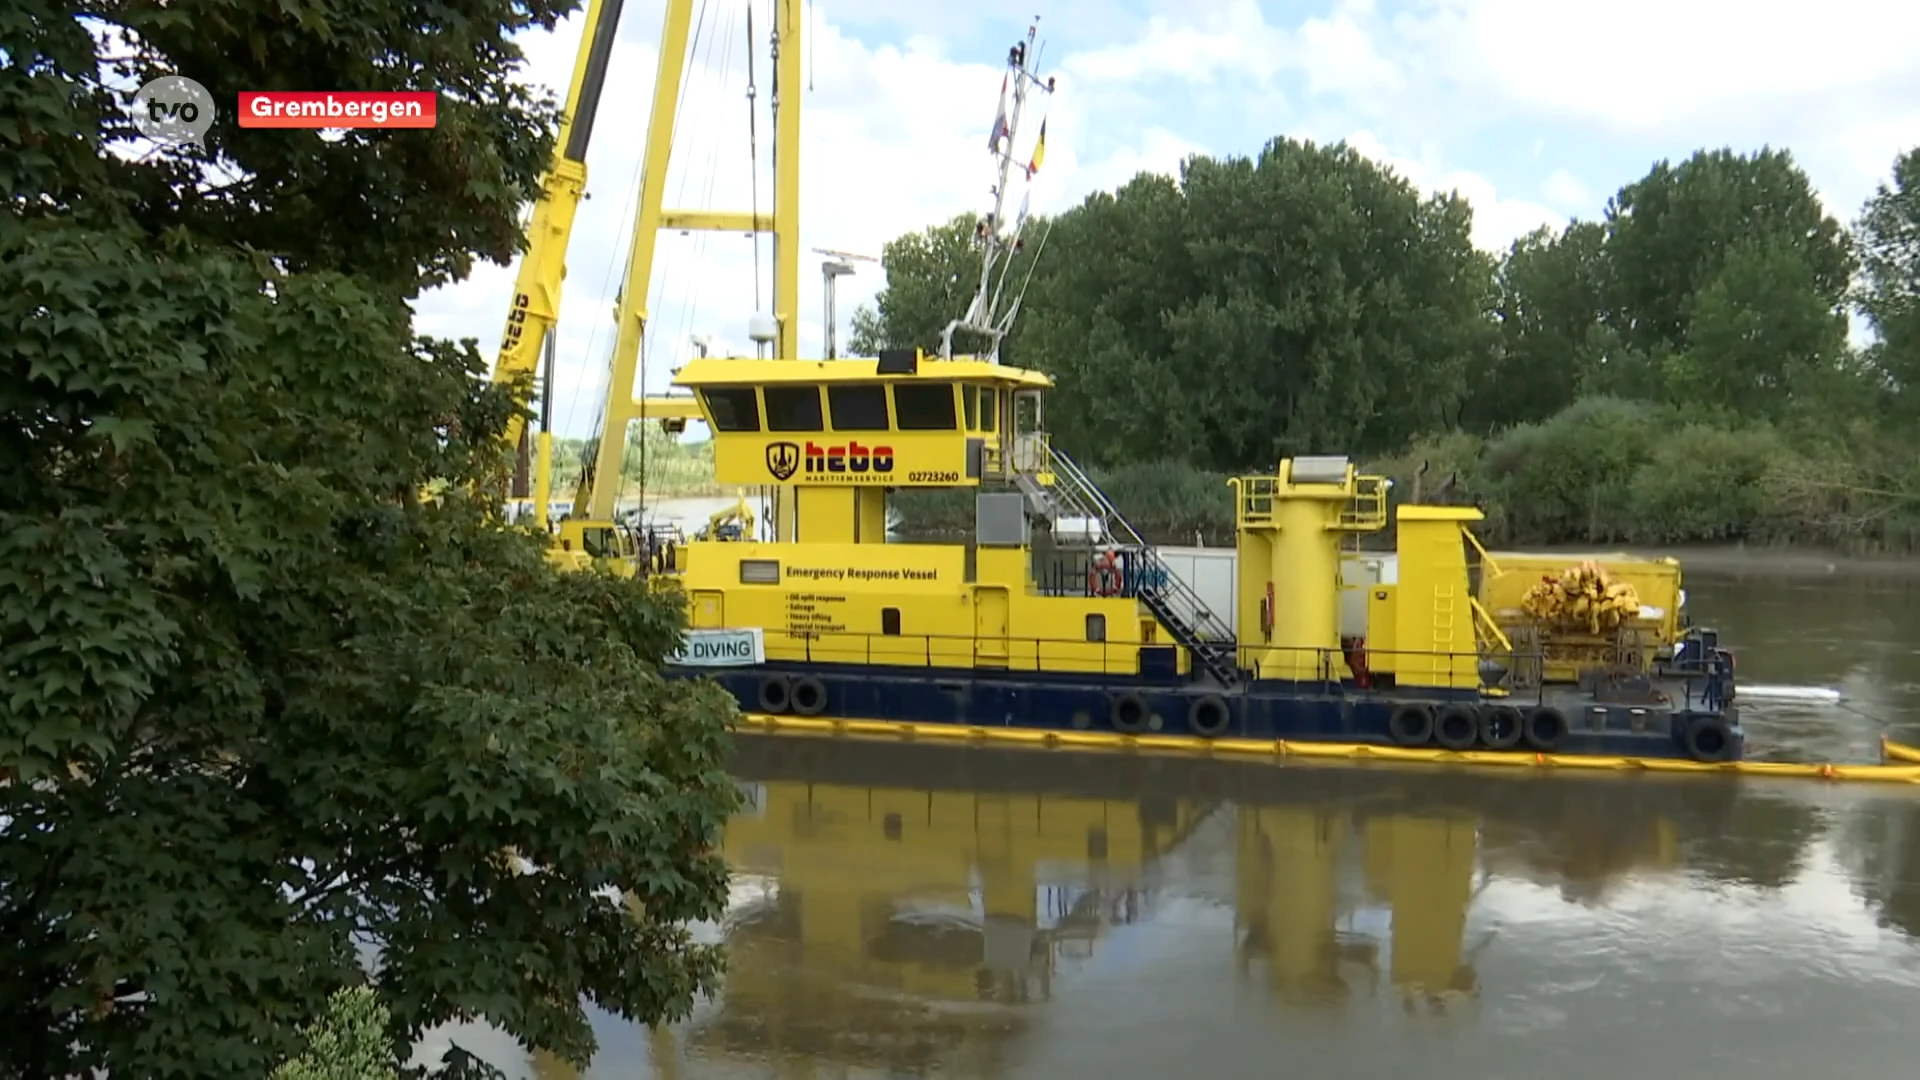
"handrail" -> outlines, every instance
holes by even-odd
[[[1483,567],[1491,571],[1494,577],[1504,576],[1506,571],[1500,568],[1498,563],[1484,546],[1471,529],[1462,527],[1461,531],[1471,546],[1479,556]]]
[[[1468,601],[1476,624],[1485,631],[1485,637],[1498,645],[1501,650],[1511,652],[1514,647],[1507,635],[1477,598],[1469,596]]]
[[[1088,661],[1091,651],[1098,649],[1098,674],[1138,674],[1140,649],[1175,647],[1171,643],[1128,641],[1091,641],[1075,638],[1029,637],[983,637],[977,634],[888,634],[866,631],[807,631],[799,633],[768,628],[763,630],[767,658],[772,661],[791,660],[985,670],[1045,670],[1043,663],[1057,665]],[[1345,649],[1296,646],[1239,646],[1241,653],[1313,657],[1314,682],[1330,687],[1354,684]],[[1396,650],[1368,649],[1367,657],[1452,662],[1485,658],[1479,651]],[[982,645],[992,646],[991,663],[981,665]],[[1545,659],[1545,652],[1516,654],[1515,659]],[[1467,686],[1435,686],[1424,688],[1462,690]]]
[[[1143,598],[1168,603],[1174,614],[1185,621],[1192,632],[1202,641],[1226,644],[1236,640],[1233,630],[1220,621],[1197,593],[1178,575],[1171,572],[1152,545],[1147,542],[1118,509],[1064,452],[1048,444],[1048,455],[1055,473],[1068,481],[1069,491],[1076,489],[1098,509],[1098,515],[1109,530],[1129,547],[1137,550],[1148,569],[1158,571],[1155,583],[1141,591],[1154,594]]]
[[[1338,524],[1343,529],[1359,532],[1372,532],[1384,527],[1387,521],[1387,478],[1375,475],[1356,475],[1353,496],[1341,512]]]

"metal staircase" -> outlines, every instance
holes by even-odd
[[[1241,678],[1234,630],[1220,619],[1185,581],[1176,575],[1114,505],[1067,455],[1050,445],[1044,435],[1028,435],[1017,445],[1013,481],[1025,496],[1032,515],[1057,526],[1071,520],[1092,525],[1092,544],[1118,552],[1123,567],[1121,595],[1137,598],[1193,657],[1195,662],[1223,688],[1233,688]]]

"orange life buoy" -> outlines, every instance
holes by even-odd
[[[1102,552],[1094,556],[1090,564],[1088,575],[1088,588],[1090,595],[1103,597],[1116,595],[1119,591],[1119,575],[1113,554],[1109,552]]]

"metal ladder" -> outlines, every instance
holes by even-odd
[[[1048,486],[1022,468],[1013,477],[1035,514],[1054,524],[1069,516],[1094,521],[1123,555],[1125,566],[1122,594],[1137,598],[1223,689],[1235,686],[1241,679],[1235,634],[1181,577],[1177,577],[1119,510],[1065,453],[1036,438],[1021,456],[1038,459],[1055,481]]]

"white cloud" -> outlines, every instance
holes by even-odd
[[[1408,69],[1392,60],[1376,45],[1377,10],[1373,0],[1336,0],[1328,11],[1289,29],[1273,25],[1255,0],[1227,0],[1223,3],[1179,7],[1153,17],[1140,41],[1071,55],[1063,63],[1064,72],[1101,91],[1131,87],[1145,80],[1174,79],[1201,87],[1226,78],[1264,90],[1260,108],[1248,93],[1244,115],[1252,126],[1278,114],[1273,128],[1251,126],[1237,145],[1219,148],[1222,152],[1252,153],[1282,126],[1295,137],[1329,141],[1343,137],[1374,161],[1391,166],[1420,188],[1458,191],[1476,207],[1475,243],[1496,250],[1541,224],[1563,219],[1566,214],[1535,203],[1503,197],[1483,175],[1445,165],[1441,153],[1425,147],[1416,159],[1392,152],[1371,127],[1352,135],[1354,119],[1386,115],[1409,88]],[[1317,107],[1310,116],[1286,108],[1271,84],[1283,73],[1298,73],[1311,100],[1337,99],[1338,108]],[[1178,135],[1169,137],[1197,150]],[[1123,123],[1122,115],[1102,118]]]
[[[1591,145],[1599,137],[1648,147],[1654,151],[1606,181],[1609,187],[1637,178],[1654,157],[1680,158],[1700,147],[1752,150],[1764,145],[1790,148],[1840,218],[1849,220],[1900,151],[1920,143],[1920,22],[1920,6],[1865,0],[1829,0],[1816,9],[1782,0],[1421,0],[1422,14],[1398,17],[1379,31],[1395,38],[1391,51],[1422,56],[1424,92],[1446,95],[1467,128],[1471,117],[1505,126],[1573,125],[1565,142]]]
[[[1867,89],[1914,74],[1913,56],[1920,43],[1920,7],[1869,0],[1827,0],[1815,10],[1796,0],[1434,0],[1432,14],[1401,23],[1451,60],[1454,74],[1464,81],[1493,87],[1512,100],[1634,133],[1659,132],[1702,121],[1728,121],[1753,116],[1771,104],[1803,102],[1808,96]]]
[[[1257,0],[1227,0],[1223,3],[1183,4],[1170,13],[1156,14],[1135,42],[1077,53],[1063,62],[1063,70],[1079,79],[1095,82],[1133,83],[1151,77],[1171,77],[1200,85],[1225,80],[1267,83],[1286,70],[1304,73],[1310,93],[1366,97],[1394,92],[1404,87],[1404,72],[1377,50],[1364,24],[1374,15],[1374,0],[1336,0],[1328,15],[1312,17],[1290,31],[1270,23]]]
[[[1566,169],[1556,169],[1546,178],[1541,187],[1542,195],[1557,208],[1570,213],[1592,213],[1591,196],[1586,185]]]
[[[1473,241],[1480,248],[1497,251],[1505,248],[1515,239],[1544,224],[1560,224],[1568,215],[1537,203],[1501,197],[1491,182],[1476,173],[1462,170],[1447,170],[1433,159],[1408,159],[1391,153],[1372,132],[1363,130],[1348,136],[1346,142],[1359,152],[1377,163],[1390,168],[1419,188],[1438,191],[1455,191],[1474,206]]]
[[[1132,83],[1155,77],[1171,77],[1194,83],[1206,83],[1222,77],[1268,79],[1280,70],[1291,47],[1286,34],[1268,24],[1255,0],[1231,0],[1224,4],[1207,5],[1197,14],[1189,7],[1176,16],[1155,15],[1137,42],[1076,53],[1062,62],[1062,71],[1077,81],[1092,83]]]

